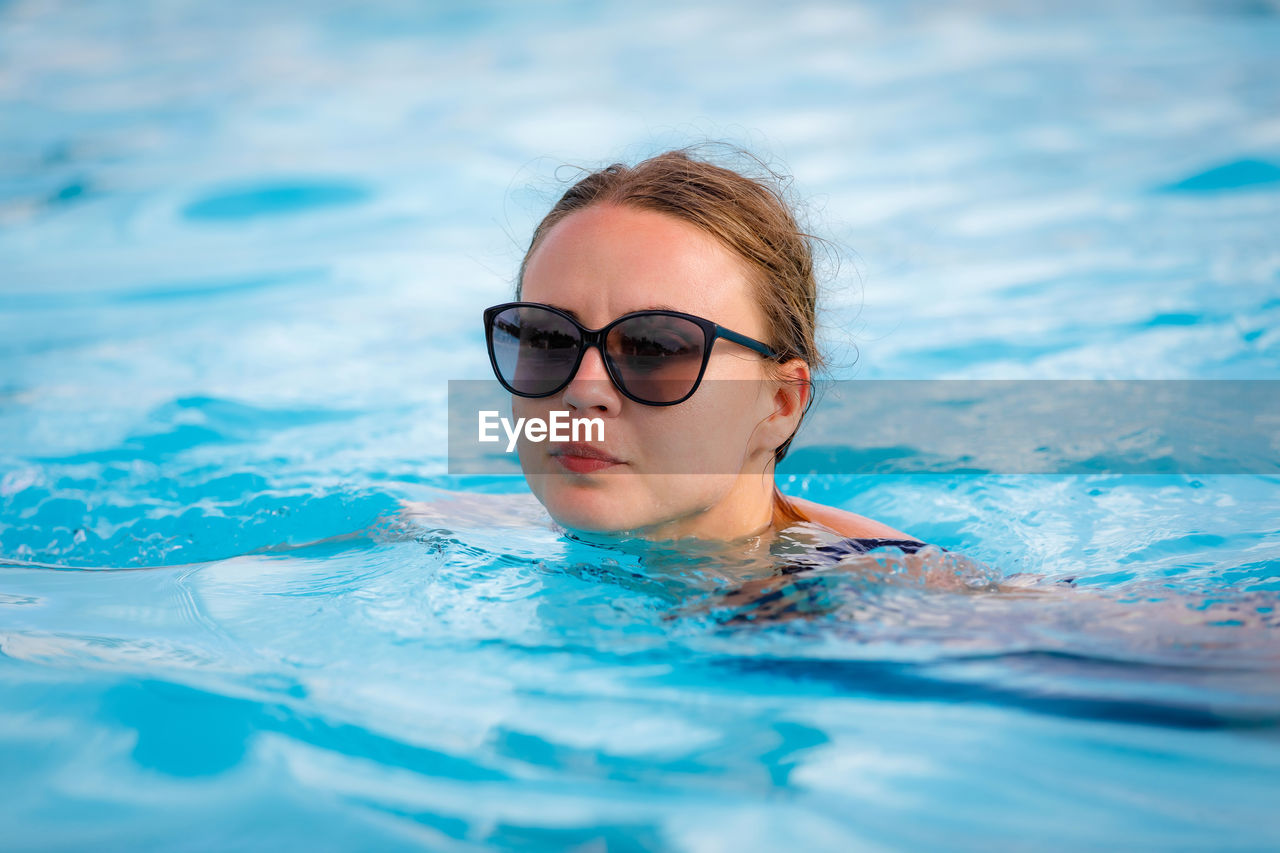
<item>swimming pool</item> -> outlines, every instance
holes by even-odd
[[[545,528],[496,525],[482,496],[523,493],[520,479],[446,475],[446,380],[489,378],[478,311],[507,297],[523,239],[555,191],[557,164],[641,155],[703,135],[743,142],[789,165],[819,229],[850,246],[824,317],[839,379],[1280,379],[1280,123],[1276,122],[1279,21],[1274,3],[1090,3],[1024,13],[1002,4],[803,4],[783,16],[770,4],[462,4],[425,11],[402,4],[322,3],[302,14],[289,3],[0,3],[0,764],[6,849],[163,848],[931,849],[1006,846],[1255,849],[1274,846],[1280,757],[1275,596],[1280,589],[1280,478],[1273,476],[794,476],[787,490],[867,514],[1014,576],[1075,579],[1075,596],[963,596],[878,577],[829,576],[796,594],[841,602],[802,621],[735,620],[707,564],[688,554],[643,562],[565,539]],[[480,496],[430,521],[396,520],[402,501],[436,501],[446,489]]]

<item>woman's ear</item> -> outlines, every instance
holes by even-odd
[[[774,395],[775,415],[785,418],[794,418],[793,431],[798,424],[800,417],[804,412],[812,393],[811,373],[808,364],[800,358],[793,358],[778,367],[776,370],[780,384]]]
[[[793,358],[773,369],[772,413],[760,424],[762,449],[772,453],[795,434],[813,392],[809,365],[801,358]]]

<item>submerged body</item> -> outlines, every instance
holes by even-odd
[[[450,492],[431,502],[404,502],[399,522],[406,530],[479,529],[544,530],[600,550],[603,560],[623,554],[636,558],[653,577],[663,577],[672,566],[679,575],[688,561],[695,561],[711,584],[703,592],[760,582],[813,569],[865,567],[871,565],[859,559],[880,548],[897,560],[895,572],[899,577],[910,577],[926,585],[955,588],[957,576],[983,577],[982,587],[995,576],[992,569],[862,516],[802,499],[786,498],[787,512],[778,514],[767,528],[731,540],[705,539],[696,537],[662,540],[569,530],[548,516],[540,504],[525,494],[490,495]]]

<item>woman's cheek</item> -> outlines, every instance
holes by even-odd
[[[714,435],[701,409],[690,402],[660,411],[645,424],[642,443],[647,471],[660,475],[692,472],[704,469],[708,453],[714,451]]]
[[[740,469],[748,437],[749,425],[741,421],[742,408],[727,408],[717,412],[701,407],[688,411],[687,416],[669,424],[656,457],[663,460],[660,470],[664,473],[681,474],[697,474],[708,476],[736,474]]]

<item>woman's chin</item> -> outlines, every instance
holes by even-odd
[[[644,526],[646,521],[635,516],[635,501],[609,490],[576,487],[565,483],[563,478],[550,478],[546,489],[536,493],[551,517],[560,525],[571,530],[595,533],[618,533]]]
[[[548,503],[546,507],[550,516],[560,525],[568,529],[583,532],[606,534],[622,533],[643,525],[632,518],[627,518],[622,513],[610,512],[601,507],[585,507]]]

